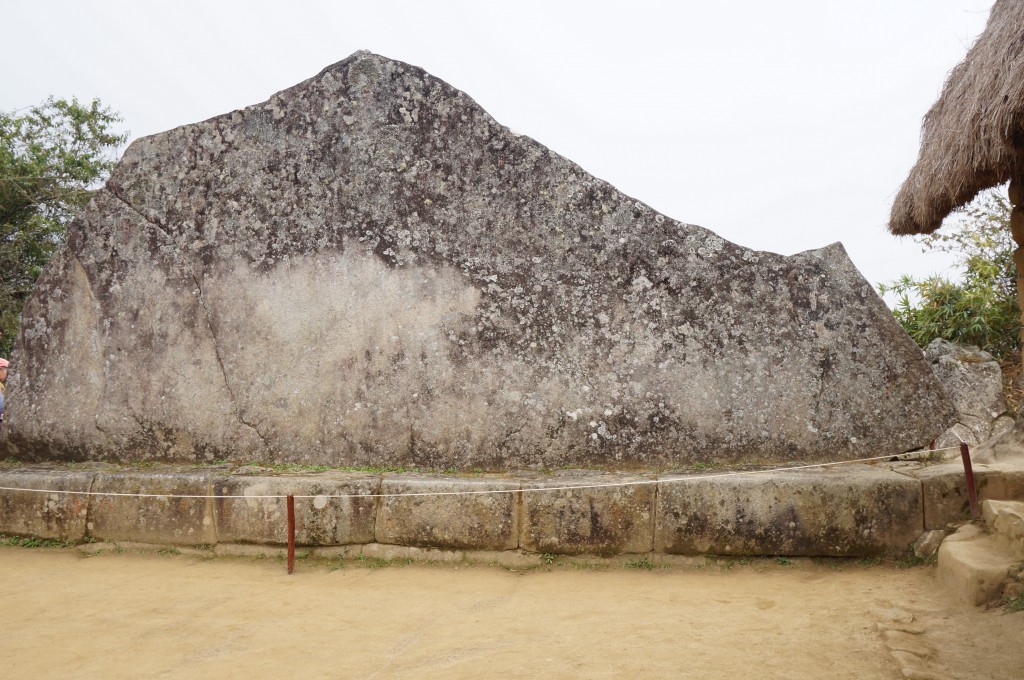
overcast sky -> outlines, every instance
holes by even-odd
[[[122,114],[133,139],[258,103],[362,48],[417,65],[470,95],[501,123],[530,136],[632,196],[677,219],[704,226],[743,246],[788,254],[841,241],[869,282],[889,281],[904,273],[942,273],[948,262],[939,255],[923,255],[917,242],[892,238],[884,229],[894,195],[916,158],[921,118],[939,94],[943,81],[984,27],[992,0],[870,0],[611,2],[438,2],[177,1],[172,3],[27,0],[5,3],[0,44],[5,64],[0,77],[0,109],[9,110],[39,103],[49,95],[101,99]]]

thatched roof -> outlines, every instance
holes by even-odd
[[[1024,0],[996,0],[985,30],[960,64],[951,71],[940,97],[924,118],[919,158],[896,197],[891,213],[889,230],[898,235],[934,232],[950,212],[969,202],[982,190],[1005,182],[1024,169]]]

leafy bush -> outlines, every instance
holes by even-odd
[[[921,279],[905,276],[892,283],[878,285],[882,295],[891,292],[897,296],[894,314],[914,341],[924,348],[937,337],[962,345],[976,345],[999,359],[1007,359],[1020,349],[1020,317],[1016,289],[1017,274],[1013,254],[1016,247],[1009,229],[1011,206],[1001,190],[989,190],[981,194],[955,217],[952,226],[921,238],[925,251],[953,253],[962,273],[958,280],[952,281],[939,275]]]
[[[0,355],[9,356],[24,303],[43,267],[63,241],[67,224],[88,201],[96,187],[105,179],[113,166],[116,149],[127,140],[127,135],[112,131],[121,117],[95,100],[88,104],[51,97],[40,105],[21,111],[0,112]]]

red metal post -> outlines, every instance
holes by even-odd
[[[968,443],[961,443],[960,447],[961,455],[965,471],[966,480],[970,510],[973,519],[978,519],[981,515],[978,503],[972,465],[970,456]]]
[[[295,542],[295,523],[294,496],[290,493],[287,498],[288,534],[287,563],[288,574],[292,574],[294,570]]]

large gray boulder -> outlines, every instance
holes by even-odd
[[[971,445],[982,443],[1011,429],[1014,424],[1013,418],[1008,414],[1002,386],[1002,372],[999,364],[992,355],[974,346],[960,346],[943,339],[935,339],[925,349],[925,357],[931,364],[934,373],[952,400],[956,414],[954,424],[936,439],[937,448],[942,449],[958,446],[961,441]]]
[[[757,462],[800,459],[839,459],[900,452],[926,444],[949,424],[953,408],[916,348],[838,244],[788,257],[741,248],[698,226],[669,219],[537,143],[498,124],[466,94],[414,67],[362,51],[258,105],[133,142],[108,183],[70,227],[67,248],[50,263],[26,308],[8,395],[7,447],[26,458],[223,459],[366,465],[511,468],[601,465],[612,467],[670,466],[705,460]]]

